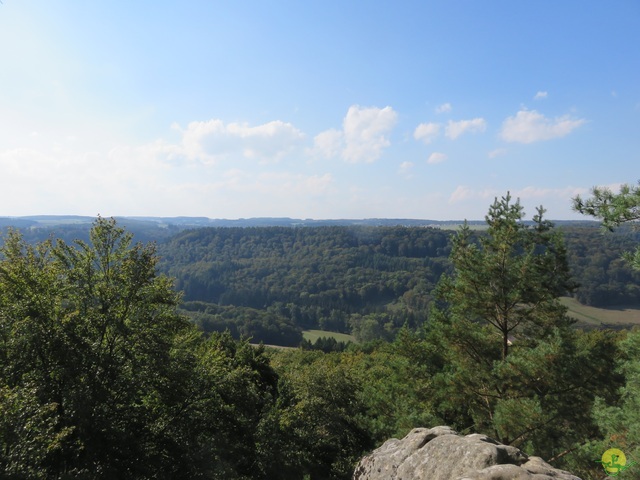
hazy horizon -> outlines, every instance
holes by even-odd
[[[280,220],[287,220],[307,222],[335,222],[398,221],[449,223],[460,223],[466,221],[472,223],[484,223],[486,218],[452,218],[444,219],[422,218],[400,217],[347,217],[325,218],[299,217],[277,216],[249,217],[215,217],[180,215],[170,216],[136,215],[86,215],[64,214],[55,215],[43,214],[36,214],[32,215],[22,215],[18,216],[6,215],[0,215],[0,219],[62,219],[67,218],[72,219],[74,218],[91,221],[99,217],[108,218],[138,220],[175,220],[179,219],[192,220],[206,220],[214,222],[239,222],[243,221]],[[546,218],[553,222],[582,222],[599,224],[600,221],[585,217],[574,219],[560,219]],[[533,219],[526,217],[523,221],[530,222]]]

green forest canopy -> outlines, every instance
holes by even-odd
[[[302,342],[302,330],[315,329],[354,334],[361,342],[376,338],[391,339],[404,324],[414,328],[424,323],[428,316],[434,287],[443,273],[450,271],[451,238],[456,232],[439,228],[394,226],[240,227],[199,228],[180,231],[147,222],[129,220],[128,227],[142,241],[158,238],[159,269],[175,279],[176,289],[183,292],[181,308],[205,331],[230,331],[235,338],[250,337],[256,342],[296,346]],[[573,295],[581,304],[600,307],[640,306],[640,273],[633,271],[620,256],[637,244],[640,234],[627,229],[604,235],[595,224],[566,224],[557,229],[563,232],[571,272],[580,285]],[[88,239],[88,229],[80,223],[53,230],[69,243],[75,238]],[[26,241],[33,243],[52,236],[51,229],[21,229]],[[484,232],[473,230],[474,235],[482,236]]]
[[[286,319],[293,307],[276,296],[305,290],[316,313],[328,303],[329,317],[339,325],[342,311],[349,322],[393,340],[350,347],[341,353],[257,349],[224,333],[202,334],[179,313],[180,300],[170,279],[158,273],[159,256],[153,245],[133,245],[131,237],[110,220],[98,219],[87,242],[46,241],[32,246],[16,233],[7,237],[0,266],[0,466],[6,478],[219,478],[348,479],[358,458],[391,436],[402,436],[415,426],[452,425],[461,432],[474,431],[490,434],[578,473],[594,471],[593,456],[611,440],[602,435],[623,427],[596,420],[632,391],[633,370],[614,370],[619,348],[637,337],[603,331],[582,332],[571,327],[553,298],[564,289],[549,289],[549,308],[527,313],[512,332],[517,337],[506,356],[490,324],[463,320],[471,306],[447,309],[459,288],[445,279],[461,278],[463,251],[443,231],[423,229],[341,229],[209,230],[186,232],[159,246],[181,258],[213,263],[209,248],[220,250],[220,271],[232,280],[248,278],[249,271],[259,273],[257,284],[275,299],[270,305],[237,306],[190,299],[182,305],[211,318],[242,313],[249,324],[263,315]],[[564,255],[552,242],[541,250],[517,247],[527,235],[514,217],[489,229],[487,240],[503,238],[501,228],[516,232],[510,257],[554,251]],[[514,291],[515,305],[525,305],[531,289],[539,289],[549,262],[541,255],[537,273]],[[434,292],[441,303],[428,323],[419,323],[431,291],[429,282],[441,285]],[[456,237],[480,252],[493,248],[464,231]],[[410,283],[413,264],[439,277]],[[393,323],[406,312],[413,312],[417,329]],[[333,297],[337,285],[354,296]],[[301,321],[313,322],[313,316],[300,307]],[[371,310],[361,310],[368,294],[373,301]],[[349,274],[331,282],[331,275]]]

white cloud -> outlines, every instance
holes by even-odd
[[[38,176],[49,170],[54,161],[45,154],[37,150],[29,148],[16,148],[0,153],[0,165],[2,166],[3,174],[2,176],[5,180],[13,176],[17,176],[26,178],[34,176]]]
[[[538,91],[534,97],[534,100],[539,100],[546,99],[548,95],[548,92],[544,91]]]
[[[585,119],[577,119],[566,116],[558,117],[552,120],[534,110],[520,110],[515,117],[509,117],[504,121],[500,135],[502,139],[508,142],[530,143],[564,137],[585,123]]]
[[[460,185],[455,190],[450,196],[449,203],[453,203],[457,202],[464,201],[474,196],[473,190],[468,187]]]
[[[507,150],[503,148],[499,148],[488,152],[488,157],[491,158],[495,158],[506,154],[507,152]]]
[[[245,123],[233,123],[225,124],[222,120],[213,119],[208,121],[190,122],[185,130],[176,127],[182,134],[182,145],[188,158],[206,163],[213,163],[224,158],[235,156],[264,161],[278,161],[286,154],[292,151],[305,137],[303,133],[292,125],[278,120],[252,127]]]
[[[431,143],[439,134],[440,130],[440,125],[436,123],[420,123],[416,128],[414,132],[414,138],[427,144]]]
[[[37,148],[17,148],[0,150],[0,166],[4,173],[0,178],[0,198],[7,206],[9,198],[21,198],[19,205],[13,204],[10,210],[0,207],[8,215],[50,214],[113,215],[194,215],[234,217],[257,215],[273,216],[318,215],[323,212],[333,189],[334,179],[330,172],[311,168],[303,162],[291,162],[280,167],[260,161],[267,152],[287,151],[278,141],[279,148],[268,149],[270,139],[279,138],[298,140],[299,136],[282,124],[267,124],[256,130],[245,125],[232,126],[213,121],[190,124],[174,142],[160,140],[136,146],[121,145],[109,148],[54,140]],[[228,153],[221,155],[221,138],[228,141]],[[229,158],[230,162],[211,162],[209,156]],[[243,149],[238,139],[243,136],[249,140],[249,146]],[[243,158],[254,160],[240,165],[236,160]],[[255,140],[266,140],[266,146]]]
[[[452,107],[450,103],[445,103],[441,105],[440,104],[437,108],[436,106],[435,112],[438,114],[443,113],[447,113],[451,111],[452,109]]]
[[[137,148],[123,147],[113,148],[107,151],[73,150],[62,144],[39,149],[14,149],[0,152],[0,161],[4,174],[0,180],[0,197],[9,199],[22,192],[20,205],[14,207],[15,214],[47,213],[52,214],[74,213],[92,215],[100,213],[104,215],[119,214],[128,210],[150,210],[155,202],[164,195],[165,177],[172,167],[165,161],[168,154],[155,144]]]
[[[397,113],[389,106],[382,108],[353,105],[349,109],[343,121],[343,131],[333,129],[322,132],[314,138],[314,152],[329,158],[339,154],[342,159],[350,163],[370,163],[380,158],[384,149],[390,146],[388,135],[397,122]]]
[[[554,187],[535,186],[531,185],[515,189],[495,187],[481,188],[473,188],[466,185],[459,185],[450,195],[448,203],[453,206],[460,205],[461,217],[480,219],[484,215],[494,199],[503,197],[509,189],[513,200],[520,200],[525,209],[525,218],[530,219],[535,212],[536,207],[542,204],[548,211],[547,218],[567,218],[570,211],[571,199],[578,195],[584,195],[589,189],[574,186]]]
[[[428,164],[436,164],[444,161],[448,158],[446,154],[438,152],[433,152],[429,157],[427,161]]]
[[[382,150],[390,145],[387,135],[395,125],[397,118],[396,112],[389,106],[381,109],[376,107],[364,108],[357,106],[351,106],[343,122],[345,148],[342,154],[343,159],[351,163],[365,162],[369,163],[378,159],[382,154]]]
[[[451,194],[449,199],[449,203],[454,203],[463,202],[469,200],[481,200],[492,199],[499,195],[496,190],[492,189],[480,189],[482,190],[473,189],[463,185],[459,185]]]
[[[555,197],[566,200],[567,205],[571,204],[571,199],[578,195],[582,195],[588,190],[583,188],[570,186],[559,188],[545,188],[532,186],[528,186],[511,193],[513,197],[525,200],[530,199],[542,199],[551,197]]]
[[[314,151],[325,157],[330,158],[339,156],[344,146],[343,132],[335,129],[330,129],[319,134],[314,137]]]
[[[413,175],[411,173],[414,166],[414,162],[404,161],[406,162],[402,162],[399,168],[398,173],[408,178],[409,178]]]
[[[485,131],[486,127],[486,121],[482,118],[476,118],[471,120],[449,121],[446,130],[446,136],[453,140],[455,139],[464,133],[468,132],[471,133],[476,133]]]

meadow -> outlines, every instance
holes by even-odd
[[[579,326],[583,326],[589,328],[628,328],[636,325],[640,325],[640,309],[636,306],[620,306],[601,308],[583,305],[579,303],[576,299],[569,297],[562,297],[561,301],[569,310],[569,315],[577,320]]]

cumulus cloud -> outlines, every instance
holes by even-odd
[[[444,161],[448,158],[446,154],[438,152],[435,152],[431,154],[427,160],[428,165],[429,164],[435,164],[440,163]]]
[[[254,126],[212,120],[207,122],[192,122],[182,128],[174,126],[174,140],[162,139],[138,145],[99,145],[86,141],[66,141],[66,136],[40,142],[36,147],[0,149],[0,164],[4,173],[0,178],[0,199],[23,198],[8,214],[21,215],[44,213],[54,214],[111,215],[194,215],[234,217],[253,215],[319,215],[333,190],[334,179],[331,173],[313,168],[303,162],[283,162],[277,165],[270,161],[288,153],[302,142],[303,134],[290,125],[277,121]],[[331,135],[326,135],[324,147],[331,148]],[[63,187],[73,185],[73,189]]]
[[[427,144],[431,143],[439,134],[441,128],[439,124],[435,123],[420,123],[416,128],[414,132],[414,138]]]
[[[397,122],[397,113],[389,106],[383,108],[373,107],[362,107],[354,104],[349,109],[343,121],[343,127],[342,131],[333,129],[322,132],[314,138],[314,151],[326,157],[340,156],[344,160],[350,163],[370,163],[380,158],[384,149],[390,146],[389,134]]]
[[[446,130],[446,136],[451,139],[454,140],[461,135],[468,132],[471,133],[476,133],[485,131],[486,127],[486,121],[482,118],[476,118],[471,120],[449,121]]]
[[[447,113],[451,111],[452,109],[452,107],[450,103],[445,103],[441,105],[440,104],[437,108],[436,106],[435,112],[439,114],[442,113]]]
[[[548,92],[544,91],[538,91],[534,97],[534,100],[539,100],[546,99],[548,95]]]
[[[553,119],[548,118],[534,110],[521,110],[513,117],[509,117],[504,121],[500,135],[502,139],[508,142],[530,143],[564,137],[585,123],[585,119],[580,119],[572,118],[567,115]]]
[[[277,120],[256,126],[250,126],[246,123],[233,123],[225,124],[221,119],[213,119],[208,121],[197,121],[189,123],[186,129],[182,129],[178,126],[173,126],[182,133],[182,145],[188,158],[206,163],[213,163],[221,159],[236,155],[249,159],[257,159],[261,161],[277,161],[290,152],[304,139],[305,135],[291,124]]]
[[[323,156],[329,158],[336,157],[340,155],[344,146],[343,132],[335,129],[330,129],[319,134],[314,137],[314,151]]]
[[[389,106],[381,109],[376,107],[364,108],[358,106],[351,106],[348,111],[343,123],[345,147],[341,157],[350,163],[364,162],[369,163],[378,159],[382,154],[383,149],[390,145],[387,135],[395,125],[397,120],[397,113]]]

